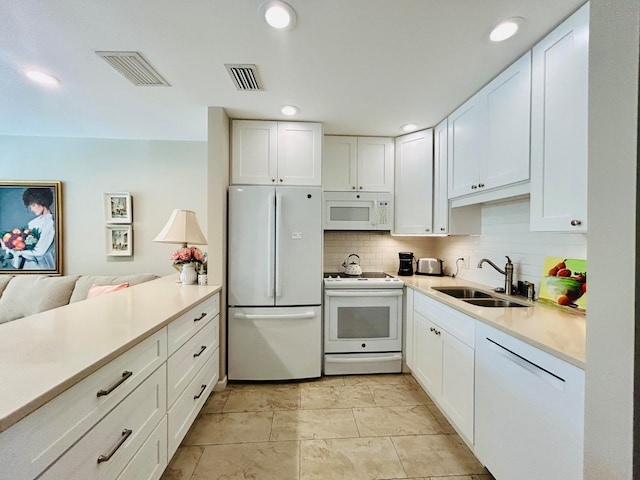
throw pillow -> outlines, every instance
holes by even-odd
[[[87,299],[93,298],[108,293],[120,290],[129,287],[129,283],[122,283],[115,285],[99,285],[93,284],[90,288],[87,295]]]

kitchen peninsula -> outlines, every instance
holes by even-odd
[[[176,274],[105,295],[44,312],[0,326],[0,381],[3,386],[0,399],[0,479],[34,478],[44,472],[42,478],[55,478],[57,468],[88,478],[96,478],[108,469],[110,478],[131,478],[157,470],[163,470],[217,381],[219,374],[219,330],[218,319],[220,286],[191,286],[178,283]],[[187,358],[191,366],[184,366]]]

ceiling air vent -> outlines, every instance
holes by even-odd
[[[132,83],[137,86],[171,86],[142,56],[139,52],[97,51],[95,53],[102,58]]]
[[[263,86],[257,71],[256,65],[252,64],[225,64],[225,67],[237,89],[243,91],[257,91],[264,90]]]

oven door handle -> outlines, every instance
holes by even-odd
[[[325,290],[325,295],[332,297],[392,297],[403,296],[403,289],[397,289],[389,290],[385,289],[375,290],[367,290],[351,289],[349,290]]]
[[[402,359],[402,354],[397,354],[387,355],[381,354],[383,355],[368,357],[344,357],[328,355],[325,356],[325,363],[371,363],[385,361],[396,361]]]
[[[316,313],[312,311],[307,312],[296,314],[253,314],[235,313],[233,317],[239,319],[254,320],[279,320],[302,319],[310,319],[316,317]]]

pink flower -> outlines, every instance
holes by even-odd
[[[186,247],[178,250],[171,255],[174,264],[177,265],[194,262],[195,263],[203,263],[205,258],[202,251],[196,247]]]

